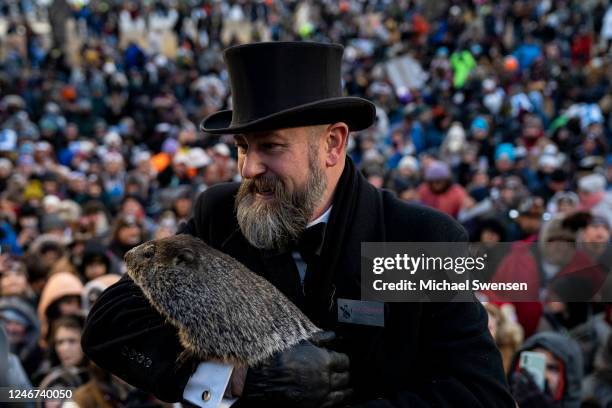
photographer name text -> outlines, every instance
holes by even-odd
[[[395,282],[387,282],[380,280],[373,280],[373,289],[377,291],[528,291],[528,284],[524,282],[486,282],[476,279],[471,280],[469,279],[459,282],[453,282],[446,280],[437,280],[433,279],[427,280],[421,280],[417,282],[406,280],[402,280]]]

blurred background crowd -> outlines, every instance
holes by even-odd
[[[448,1],[328,0],[155,0],[3,0],[0,5],[0,323],[7,335],[0,342],[0,383],[79,387],[77,400],[82,407],[160,404],[152,396],[143,394],[89,363],[79,347],[83,318],[100,293],[124,274],[123,254],[144,241],[175,234],[178,224],[188,218],[197,193],[216,183],[237,180],[233,139],[200,133],[197,125],[207,114],[232,106],[222,52],[227,46],[254,41],[297,40],[335,42],[345,45],[343,79],[346,93],[367,98],[377,104],[377,124],[351,136],[349,154],[372,185],[393,190],[401,199],[437,208],[462,222],[475,242],[561,242],[568,250],[538,253],[517,245],[511,256],[498,260],[505,273],[517,273],[541,285],[586,259],[596,263],[604,280],[612,264],[609,247],[612,210],[612,6],[609,0],[454,0]],[[574,303],[543,296],[540,303],[487,302],[490,329],[501,350],[513,393],[521,407],[612,407],[612,310],[606,302]],[[521,349],[547,352],[546,388],[538,388],[529,374],[517,369],[517,354]]]

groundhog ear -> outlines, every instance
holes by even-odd
[[[191,250],[185,249],[184,249],[177,255],[176,259],[176,263],[177,265],[184,264],[188,264],[192,263],[195,259],[195,255]]]

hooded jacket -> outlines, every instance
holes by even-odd
[[[42,291],[38,307],[38,315],[41,325],[41,338],[44,339],[47,335],[49,323],[46,316],[47,310],[54,302],[66,296],[78,296],[80,299],[83,289],[83,285],[77,276],[68,272],[59,272],[50,276]]]
[[[564,390],[560,400],[560,408],[579,408],[581,401],[581,385],[583,374],[583,366],[581,350],[578,344],[573,339],[561,334],[553,332],[541,332],[527,339],[519,351],[515,356],[512,367],[516,368],[518,364],[520,353],[524,351],[529,351],[539,347],[546,349],[563,362],[563,378],[562,378]]]
[[[8,340],[2,327],[0,327],[0,387],[25,389],[29,389],[31,386],[30,382],[18,358],[13,354],[9,350]],[[9,403],[5,406],[10,407],[21,405],[16,403]],[[34,403],[28,403],[25,407],[33,407]]]
[[[16,296],[0,297],[0,312],[7,310],[11,310],[18,313],[28,321],[28,325],[25,336],[26,340],[22,346],[14,352],[22,363],[26,371],[30,374],[36,370],[42,358],[42,353],[38,345],[38,341],[40,334],[40,324],[35,311],[31,305],[25,300]]]

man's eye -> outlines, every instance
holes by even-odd
[[[276,149],[281,147],[281,145],[276,143],[265,143],[261,146],[265,149],[268,150]]]

